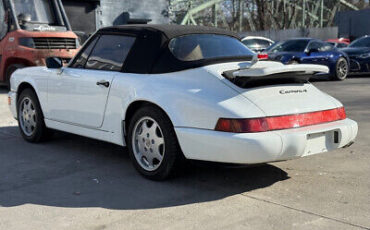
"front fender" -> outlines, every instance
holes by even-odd
[[[45,70],[45,67],[27,67],[20,69],[16,70],[12,75],[10,81],[11,87],[11,91],[16,93],[16,99],[17,101],[20,93],[20,89],[23,89],[27,85],[28,87],[32,87],[36,94],[39,100],[42,111],[44,112],[47,107],[47,78]]]

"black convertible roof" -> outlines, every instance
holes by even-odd
[[[202,66],[215,63],[225,62],[225,60],[208,60],[186,61],[181,61],[174,56],[168,47],[169,41],[173,38],[185,35],[194,34],[212,34],[225,35],[239,39],[236,33],[222,29],[200,26],[188,26],[172,24],[165,24],[161,25],[151,24],[139,24],[137,25],[127,25],[107,27],[98,30],[96,34],[123,34],[129,36],[135,36],[136,38],[135,42],[125,61],[122,71],[130,73],[165,73],[178,71]],[[247,58],[245,57],[241,60],[251,60]]]
[[[190,34],[218,34],[231,36],[239,39],[240,38],[236,33],[226,30],[213,27],[198,26],[190,25],[165,24],[139,24],[135,25],[124,25],[108,27],[103,28],[98,31],[103,32],[125,32],[144,33],[148,33],[156,31],[161,33],[169,39],[180,36]]]

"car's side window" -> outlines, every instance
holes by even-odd
[[[80,54],[73,62],[69,67],[74,68],[84,68],[88,58],[92,50],[96,43],[99,38],[99,36],[96,36],[89,41],[89,43]]]
[[[308,50],[310,50],[314,49],[320,51],[320,50],[323,45],[322,43],[315,41],[314,41],[310,43],[308,47]]]
[[[334,46],[329,43],[322,43],[322,45],[319,50],[319,51],[323,52],[332,50],[334,47]]]
[[[116,71],[120,71],[127,56],[131,48],[135,41],[135,37],[126,36],[120,35],[102,35],[90,55],[86,64],[85,68],[88,69],[105,70]]]

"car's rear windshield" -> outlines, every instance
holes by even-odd
[[[189,35],[182,36],[171,39],[169,44],[169,48],[173,55],[178,59],[184,61],[192,61],[212,59],[226,58],[237,57],[249,57],[255,54],[250,50],[237,39],[226,35],[206,34],[191,34]]]
[[[349,46],[350,47],[370,47],[370,37],[363,37],[365,38],[360,38],[352,42]]]
[[[243,42],[246,46],[250,47],[257,46],[264,47],[268,47],[272,44],[269,41],[261,39],[245,39],[247,40],[242,40],[242,44]]]
[[[290,40],[283,42],[280,43],[271,49],[270,52],[303,52],[309,42],[309,40],[300,40],[296,39],[298,40]]]

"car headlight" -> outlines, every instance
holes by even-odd
[[[369,58],[370,56],[370,52],[369,53],[365,53],[357,56],[360,58]]]
[[[23,37],[19,38],[19,45],[31,48],[35,48],[35,46],[33,38],[27,37]]]

